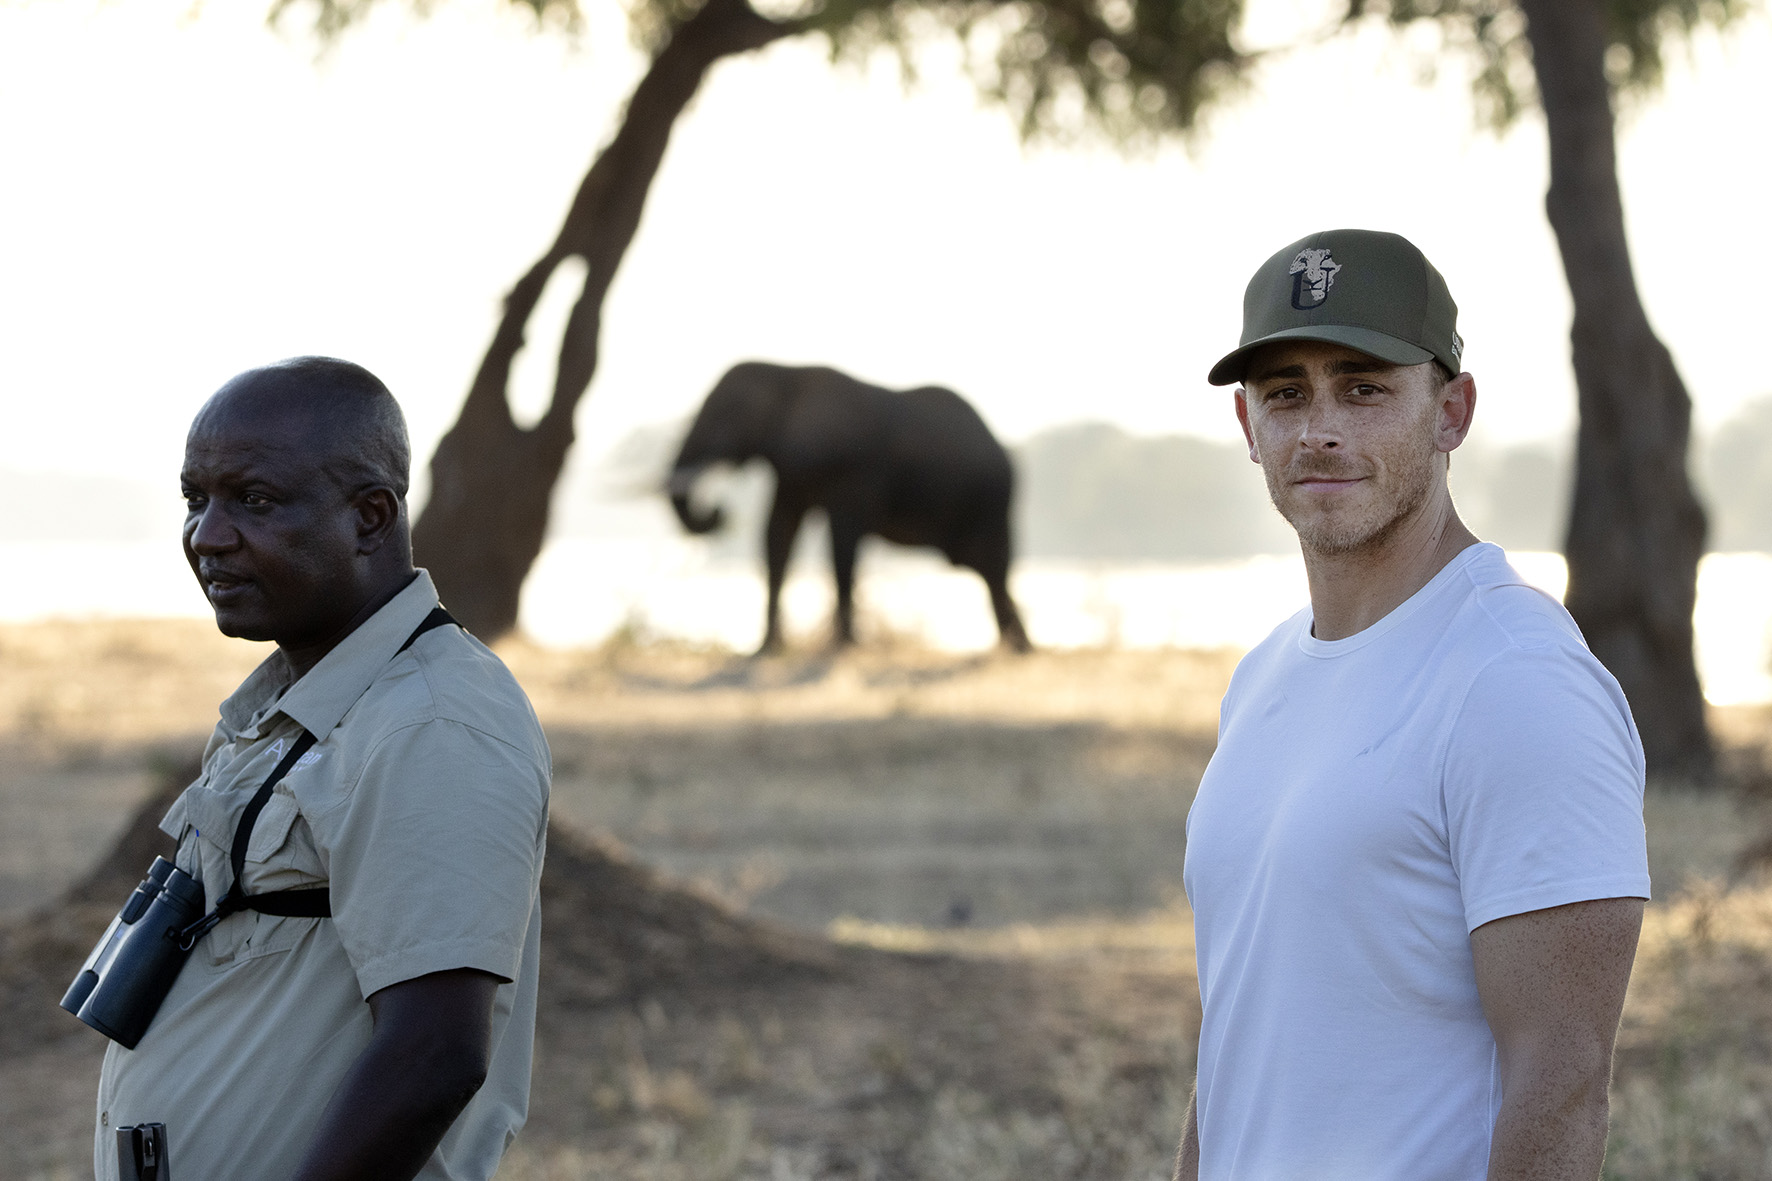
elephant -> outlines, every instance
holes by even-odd
[[[793,543],[808,510],[822,508],[828,517],[836,593],[833,645],[853,644],[853,576],[859,541],[870,533],[897,544],[936,547],[955,565],[974,569],[987,584],[1002,646],[1023,653],[1031,646],[1006,583],[1011,559],[1010,508],[1014,476],[1008,455],[973,408],[957,394],[940,386],[894,391],[870,385],[829,367],[793,367],[750,360],[731,367],[708,394],[676,457],[667,483],[671,502],[684,527],[696,535],[711,532],[723,524],[722,509],[697,510],[690,499],[697,477],[712,464],[762,458],[774,469],[778,481],[765,533],[768,586],[765,633],[759,654],[781,648],[780,592]]]

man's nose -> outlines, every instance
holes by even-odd
[[[1315,450],[1329,450],[1337,448],[1341,440],[1342,413],[1341,408],[1333,398],[1319,396],[1312,399],[1305,415],[1301,442],[1305,447]]]
[[[195,513],[187,528],[188,543],[192,551],[201,554],[211,554],[225,552],[237,546],[240,537],[221,506],[212,500]]]

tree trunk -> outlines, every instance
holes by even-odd
[[[1637,292],[1626,238],[1616,169],[1614,120],[1603,61],[1608,37],[1601,0],[1521,0],[1549,134],[1550,184],[1546,204],[1573,300],[1572,352],[1580,409],[1574,500],[1566,546],[1569,579],[1566,602],[1596,655],[1619,680],[1631,704],[1652,773],[1702,781],[1713,771],[1713,751],[1693,655],[1693,620],[1697,567],[1705,543],[1706,521],[1685,469],[1691,404],[1669,353],[1652,331]]]
[[[801,30],[799,25],[763,18],[744,0],[708,0],[704,7],[675,31],[634,91],[618,133],[587,172],[555,243],[506,296],[504,315],[457,419],[431,459],[431,496],[412,533],[416,560],[429,569],[452,613],[471,631],[489,641],[515,627],[521,586],[540,550],[547,527],[552,493],[574,438],[573,415],[594,374],[598,357],[602,303],[636,228],[675,121],[696,92],[708,69],[722,57],[756,49]],[[575,254],[588,265],[584,284],[563,336],[552,397],[545,415],[529,430],[516,426],[506,396],[512,362],[524,343],[526,325],[552,273]]]

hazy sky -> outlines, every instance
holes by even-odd
[[[1431,86],[1417,83],[1428,50],[1375,29],[1273,60],[1248,94],[1213,118],[1200,148],[1126,160],[1107,150],[1022,149],[1005,114],[979,104],[946,45],[925,53],[922,85],[907,97],[893,63],[832,68],[819,42],[788,43],[718,67],[680,125],[606,312],[603,366],[579,415],[581,439],[600,449],[637,424],[688,414],[725,367],[745,357],[833,364],[884,384],[951,384],[1010,439],[1074,418],[1105,418],[1134,430],[1234,434],[1227,395],[1204,385],[1205,368],[1236,341],[1241,290],[1252,268],[1279,246],[1314,229],[1350,224],[1395,229],[1415,239],[1449,277],[1482,396],[1478,417],[1495,438],[1536,438],[1567,431],[1573,414],[1564,283],[1543,214],[1543,126],[1531,118],[1499,141],[1474,127],[1461,62],[1446,62]],[[545,246],[640,68],[611,2],[586,0],[595,17],[578,49],[533,33],[491,0],[440,0],[430,21],[406,19],[395,5],[318,62],[301,36],[268,33],[254,7],[214,3],[190,17],[191,0],[0,0],[0,337],[5,343],[0,465],[173,481],[188,418],[207,393],[239,368],[304,351],[345,355],[376,369],[403,400],[422,456],[450,421],[495,321],[500,297]],[[1766,203],[1772,31],[1760,17],[1675,59],[1664,94],[1625,121],[1621,164],[1639,281],[1708,424],[1772,387],[1734,354],[1764,336]],[[565,302],[555,297],[519,379],[531,400],[541,396]],[[1308,27],[1298,4],[1252,0],[1256,40]]]

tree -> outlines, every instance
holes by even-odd
[[[603,300],[639,224],[646,197],[676,121],[714,61],[757,48],[799,31],[801,25],[762,18],[745,0],[710,0],[672,29],[633,94],[619,130],[585,176],[555,242],[506,296],[503,316],[457,418],[431,458],[431,497],[413,529],[415,557],[430,570],[444,599],[468,629],[489,640],[510,631],[516,622],[520,589],[544,541],[552,493],[574,438],[573,415],[597,368]],[[508,394],[512,364],[525,342],[526,325],[555,269],[575,255],[587,265],[583,286],[563,334],[549,408],[531,428],[519,427],[512,416]]]
[[[1026,136],[1066,137],[1092,127],[1122,142],[1190,129],[1201,107],[1234,84],[1249,60],[1230,39],[1241,16],[1241,0],[811,0],[793,17],[761,15],[747,0],[639,0],[630,10],[630,25],[651,59],[613,138],[588,171],[554,244],[515,285],[505,300],[504,314],[457,418],[431,460],[431,497],[414,528],[414,549],[458,619],[483,638],[494,639],[515,626],[521,586],[542,546],[553,491],[574,438],[573,417],[597,367],[603,301],[634,234],[676,120],[716,62],[800,34],[823,34],[839,57],[891,45],[905,55],[916,39],[940,31],[960,37],[980,90],[1010,110]],[[561,341],[550,404],[532,428],[518,427],[509,408],[509,377],[529,320],[550,277],[561,264],[575,255],[587,265],[583,287]],[[320,0],[313,20],[322,36],[334,35],[364,14],[377,0]],[[575,24],[578,0],[515,0],[545,22]],[[292,0],[277,0],[273,20],[292,6]]]
[[[1745,8],[1745,0],[1516,0],[1391,0],[1386,16],[1396,24],[1435,19],[1478,57],[1477,95],[1496,126],[1512,122],[1534,87],[1547,124],[1550,166],[1546,211],[1558,243],[1574,308],[1571,338],[1579,411],[1573,503],[1565,545],[1569,576],[1566,602],[1596,655],[1617,678],[1630,701],[1653,773],[1704,781],[1713,771],[1714,754],[1692,650],[1697,565],[1705,549],[1706,519],[1687,472],[1691,401],[1667,350],[1654,333],[1638,296],[1625,230],[1616,163],[1614,99],[1619,93],[1650,89],[1662,76],[1662,43],[1703,23],[1725,23]],[[1367,0],[1350,0],[1346,20],[1366,16]]]

